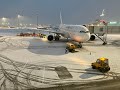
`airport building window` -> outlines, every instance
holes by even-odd
[[[103,28],[100,28],[99,31],[102,32],[103,32]]]

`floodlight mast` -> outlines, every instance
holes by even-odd
[[[37,15],[37,29],[38,27],[38,13]]]

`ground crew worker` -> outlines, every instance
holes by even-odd
[[[68,50],[66,46],[65,51],[65,53],[68,53]]]

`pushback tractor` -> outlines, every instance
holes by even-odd
[[[109,71],[110,69],[109,63],[107,58],[101,57],[102,58],[98,58],[96,62],[92,63],[91,65],[93,69],[98,69],[100,72],[105,73]]]

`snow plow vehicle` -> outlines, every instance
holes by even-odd
[[[109,65],[108,60],[107,58],[102,57],[98,59],[97,60],[97,61],[91,64],[91,65],[93,69],[98,69],[100,72],[105,73],[109,71],[110,69]]]

